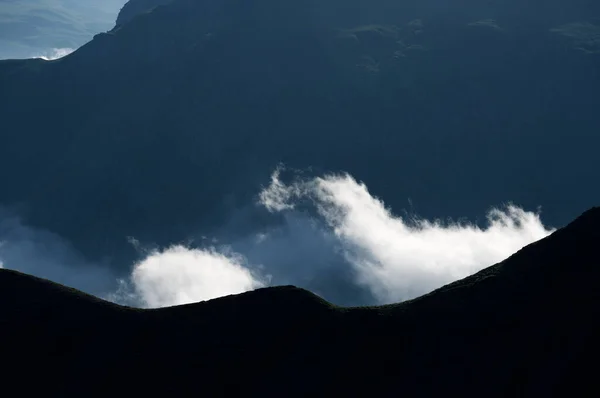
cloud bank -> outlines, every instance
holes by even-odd
[[[271,285],[293,284],[310,290],[337,304],[356,305],[391,303],[416,297],[501,261],[523,247],[554,232],[544,227],[539,214],[511,205],[489,210],[485,226],[397,216],[379,199],[372,196],[365,185],[346,174],[309,178],[292,178],[291,182],[283,183],[279,170],[272,175],[270,183],[258,195],[258,206],[280,217],[280,222],[266,227],[257,227],[245,237],[232,239],[227,245],[195,246],[174,245],[168,248],[144,252],[142,258],[123,275],[116,276],[103,267],[85,262],[68,243],[49,233],[24,227],[14,218],[0,218],[0,260],[5,266],[60,282],[123,304],[141,307],[161,307],[201,301]]]
[[[527,245],[549,235],[552,231],[544,227],[538,214],[526,211],[510,204],[504,209],[491,209],[487,216],[487,225],[483,228],[470,224],[432,222],[415,217],[408,219],[396,216],[379,199],[372,197],[365,185],[356,181],[349,175],[334,175],[297,182],[287,185],[281,182],[277,171],[272,177],[270,186],[260,193],[260,203],[273,212],[293,211],[298,201],[309,198],[321,219],[338,239],[349,265],[356,271],[356,283],[368,287],[382,304],[414,298],[443,285],[465,277],[502,260]]]

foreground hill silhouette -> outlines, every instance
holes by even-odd
[[[401,213],[409,197],[423,218],[479,218],[489,207],[510,201],[526,208],[544,207],[544,222],[561,227],[600,197],[599,184],[578,182],[600,180],[598,157],[600,118],[596,105],[600,84],[599,2],[586,0],[508,0],[447,2],[438,0],[172,0],[133,0],[124,7],[116,28],[98,35],[75,53],[53,62],[30,60],[0,62],[0,179],[3,183],[0,204],[15,210],[27,225],[45,228],[73,242],[75,247],[94,259],[118,256],[131,248],[125,237],[163,246],[211,233],[233,213],[253,203],[253,197],[279,162],[315,173],[344,170],[363,182],[390,207]]]
[[[600,390],[594,376],[599,349],[600,267],[596,248],[600,239],[600,208],[592,208],[569,225],[542,240],[524,248],[501,263],[414,300],[395,305],[358,308],[335,307],[306,291],[290,286],[268,288],[200,303],[153,310],[141,310],[116,306],[62,286],[13,271],[0,270],[0,338],[4,368],[2,375],[4,389],[17,385],[23,393],[34,390],[48,396],[96,396],[157,393],[190,396],[230,394],[252,396],[368,395],[373,396],[525,396],[529,397],[598,396]]]

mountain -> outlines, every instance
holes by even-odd
[[[490,397],[513,396],[596,396],[600,392],[594,377],[593,361],[600,352],[598,340],[600,295],[597,286],[600,281],[597,244],[600,239],[600,208],[593,208],[550,236],[519,251],[505,261],[412,301],[380,307],[337,307],[304,290],[289,286],[269,288],[195,304],[152,310],[137,310],[111,304],[53,283],[13,271],[0,270],[0,336],[5,364],[3,388],[18,384],[21,392],[43,392],[45,396],[96,396],[155,393],[170,393],[178,396],[235,394],[249,396],[326,394],[423,397],[440,395]]]
[[[116,26],[120,26],[128,22],[136,16],[143,13],[152,11],[156,7],[160,5],[164,5],[169,3],[173,0],[129,0],[123,7],[119,13],[116,22]]]
[[[162,246],[216,233],[234,213],[246,211],[279,163],[311,173],[347,172],[368,185],[372,193],[398,212],[412,203],[417,214],[427,218],[465,217],[474,220],[490,207],[509,201],[530,209],[542,206],[545,223],[560,227],[600,198],[598,153],[600,118],[595,105],[600,86],[599,3],[585,0],[486,1],[393,0],[250,0],[197,1],[175,0],[165,5],[146,8],[156,2],[131,2],[123,12],[140,3],[142,11],[110,31],[102,33],[70,55],[56,61],[28,60],[0,62],[0,173],[2,206],[18,213],[28,225],[49,230],[67,239],[88,257],[119,256],[131,249],[127,236]],[[251,214],[245,228],[275,221],[261,213]]]
[[[50,57],[59,50],[67,51],[75,49],[89,41],[96,33],[109,30],[114,26],[115,18],[120,8],[126,0],[91,1],[57,0],[0,0],[0,59],[15,58],[27,58],[43,56]]]

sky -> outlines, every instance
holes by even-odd
[[[382,200],[371,195],[366,185],[347,174],[327,175],[307,178],[297,174],[284,182],[281,177],[281,168],[273,172],[269,183],[257,189],[256,202],[249,204],[248,209],[265,209],[282,217],[279,224],[256,229],[228,243],[209,236],[200,244],[178,244],[164,248],[156,248],[133,237],[129,241],[140,252],[140,260],[129,266],[127,274],[118,274],[102,264],[87,262],[69,242],[51,232],[26,226],[7,210],[0,212],[0,261],[2,266],[53,280],[120,304],[144,308],[156,308],[202,301],[268,286],[291,284],[308,289],[338,305],[365,305],[394,303],[417,297],[501,261],[525,246],[554,232],[543,225],[540,212],[523,209],[512,204],[489,208],[486,225],[480,227],[465,221],[458,222],[421,219],[415,214],[395,214]]]
[[[95,34],[109,30],[113,27],[118,13],[126,0],[13,0],[0,0],[0,59],[19,58],[36,58],[55,59],[66,55],[92,39]]]

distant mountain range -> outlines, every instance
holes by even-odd
[[[529,209],[542,208],[545,223],[560,227],[600,199],[600,178],[598,93],[600,89],[600,2],[581,0],[488,1],[466,0],[458,3],[436,0],[236,0],[206,1],[174,0],[170,2],[129,2],[114,29],[91,24],[80,31],[98,31],[93,39],[73,53],[56,61],[20,60],[0,61],[0,182],[0,203],[5,211],[19,215],[25,224],[57,233],[90,259],[108,259],[119,268],[136,256],[128,237],[162,246],[218,235],[233,238],[261,225],[282,222],[281,218],[253,210],[257,192],[280,163],[311,176],[347,171],[396,212],[411,210],[426,218],[467,218],[478,223],[487,208],[510,201]],[[224,232],[234,214],[243,220]]]
[[[13,58],[28,58],[40,56],[51,57],[77,48],[91,40],[94,34],[109,30],[114,26],[117,14],[126,0],[105,0],[101,1],[79,0],[0,0],[0,59]]]
[[[0,270],[0,338],[5,366],[2,385],[5,390],[16,388],[22,393],[38,393],[48,397],[168,394],[175,396],[388,396],[429,397],[442,395],[468,397],[594,397],[600,393],[593,362],[600,352],[598,337],[600,330],[600,265],[596,251],[600,236],[600,208],[593,208],[564,228],[522,250],[501,263],[414,300],[384,307],[337,308],[309,292],[290,286],[269,288],[201,303],[155,310],[138,310],[117,306],[53,283],[13,271]]]

